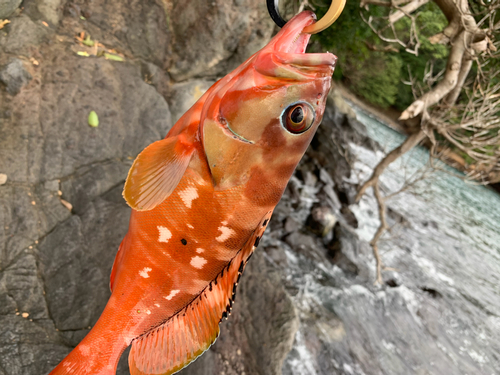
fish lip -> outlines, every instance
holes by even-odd
[[[276,42],[274,48],[278,55],[286,55],[285,61],[293,64],[293,60],[297,60],[298,64],[308,66],[328,65],[332,67],[336,66],[337,57],[331,53],[305,53],[311,34],[303,33],[304,28],[314,23],[318,17],[311,11],[304,11],[291,19],[282,29],[279,34]]]

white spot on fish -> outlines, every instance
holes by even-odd
[[[172,236],[172,234],[168,228],[162,226],[158,226],[159,233],[159,237],[158,241],[167,243],[168,241]]]
[[[151,313],[151,311],[150,310],[146,310],[146,314],[150,315]]]
[[[222,221],[221,224],[225,226],[226,225],[229,223],[226,221]]]
[[[218,229],[222,234],[217,237],[216,236],[216,240],[220,242],[224,242],[226,240],[234,234],[235,234],[235,231],[229,228],[224,226],[220,226]]]
[[[179,290],[172,290],[169,295],[164,297],[165,299],[170,300],[181,291]]]
[[[83,356],[85,356],[85,357],[90,355],[90,350],[89,346],[85,345],[78,345],[80,351]]]
[[[194,268],[201,269],[207,262],[207,260],[206,259],[199,256],[196,256],[192,258],[190,263]]]
[[[178,193],[185,205],[189,208],[191,208],[193,200],[199,197],[198,194],[197,189],[194,187],[189,187],[184,190]]]
[[[153,270],[152,269],[148,267],[146,267],[141,271],[139,272],[140,276],[142,276],[144,278],[149,278],[149,277],[148,273]]]
[[[202,248],[197,248],[196,251],[199,255],[200,254],[204,252],[205,250]]]
[[[153,304],[157,307],[160,307],[160,304],[157,303]]]
[[[191,228],[189,229],[194,229],[194,228],[191,224],[187,224],[187,227]]]

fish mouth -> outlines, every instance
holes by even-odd
[[[332,70],[335,66],[337,60],[336,56],[329,52],[323,53],[305,53],[311,35],[303,32],[304,28],[312,24],[316,21],[316,17],[314,13],[310,11],[304,11],[291,19],[276,36],[276,42],[274,48],[277,53],[277,57],[284,63],[307,67],[316,67],[325,66],[328,70]]]

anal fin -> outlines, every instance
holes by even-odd
[[[129,367],[132,375],[168,375],[176,373],[193,361],[211,346],[217,338],[220,332],[219,323],[230,312],[234,296],[235,287],[244,267],[243,253],[241,250],[227,267],[187,306],[160,326],[133,341],[131,351],[129,355]]]

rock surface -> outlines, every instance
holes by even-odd
[[[31,74],[24,68],[22,60],[15,59],[0,69],[0,80],[5,86],[8,93],[12,95],[15,95],[19,93],[22,87],[26,85],[32,78]]]
[[[22,0],[0,0],[0,20],[8,17],[12,15],[14,12],[19,6],[21,4]]]
[[[34,0],[25,2],[25,10],[0,32],[0,67],[19,59],[32,77],[15,96],[0,86],[0,173],[9,177],[0,188],[0,375],[46,375],[85,335],[98,318],[109,296],[109,271],[119,244],[127,230],[129,211],[121,196],[122,185],[134,157],[148,144],[163,137],[176,119],[199,97],[217,75],[226,73],[267,42],[273,28],[262,1],[135,1]],[[369,196],[358,205],[352,205],[359,174],[369,173],[372,163],[358,164],[360,155],[373,162],[380,156],[379,149],[339,96],[330,98],[324,121],[277,207],[268,230],[243,276],[231,317],[221,325],[221,336],[209,351],[180,373],[185,375],[362,374],[500,374],[500,298],[498,294],[498,253],[494,243],[469,242],[469,233],[457,239],[430,219],[421,221],[431,211],[424,201],[408,195],[415,205],[389,204],[391,224],[400,223],[400,235],[386,243],[385,262],[398,269],[384,274],[386,284],[374,287],[374,260],[363,232],[376,218],[373,198]],[[124,55],[124,63],[77,55],[75,36],[82,32]],[[101,121],[96,129],[86,124],[89,111],[94,110]],[[125,354],[116,373],[129,374]]]

